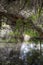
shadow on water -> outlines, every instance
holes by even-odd
[[[23,43],[21,46],[21,49],[19,51],[15,51],[14,48],[7,47],[1,48],[0,49],[0,65],[39,65],[43,65],[43,58],[42,60],[43,55],[43,53],[41,57],[42,63],[40,64],[40,50],[36,48],[37,47],[33,44],[27,44]]]

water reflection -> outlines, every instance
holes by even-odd
[[[28,43],[23,43],[21,47],[21,48],[20,52],[21,56],[24,54],[25,56],[28,52],[32,52],[32,50],[37,50],[37,48],[35,44],[34,43],[32,44],[33,43],[28,44],[30,43],[26,44]],[[22,57],[21,57],[21,58],[22,58]]]
[[[34,43],[23,43],[21,47],[20,54],[20,59],[21,59],[24,61],[24,65],[40,65],[40,44],[37,44],[37,45]],[[43,47],[43,44],[42,45]]]

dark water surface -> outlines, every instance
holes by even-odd
[[[16,50],[17,45],[13,46],[15,45],[12,46],[13,42],[12,44],[8,43],[8,45],[4,45],[6,44],[4,42],[2,46],[1,44],[3,43],[0,43],[1,47],[0,45],[0,65],[43,65],[43,46],[42,44],[41,56],[40,53],[40,46],[39,45],[35,46],[35,44],[26,44],[24,43],[20,46],[22,47],[18,46],[19,47],[21,48],[19,49],[17,48]],[[9,46],[9,44],[10,44],[10,45]],[[18,50],[17,51],[17,49],[18,49]]]

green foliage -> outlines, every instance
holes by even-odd
[[[37,37],[38,35],[39,34],[35,31],[31,29],[32,30],[27,30],[26,29],[25,34],[27,34],[33,37],[33,36]]]
[[[16,22],[16,29],[20,29],[20,28],[22,25],[23,24],[21,19],[18,19]]]
[[[31,20],[32,19],[36,18],[34,16],[33,14],[33,18],[29,17],[25,23],[24,26],[24,33],[33,37],[37,37],[38,35],[37,31],[32,28],[33,26]]]

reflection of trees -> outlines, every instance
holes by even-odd
[[[25,17],[20,15],[18,12],[22,11],[22,10],[24,10],[24,9],[29,9],[29,10],[32,10],[34,7],[35,15],[38,13],[38,18],[35,18],[36,19],[36,21],[34,20],[35,22],[37,21],[37,25],[39,23],[40,20],[40,17],[41,17],[41,12],[43,8],[43,1],[42,0],[34,0],[34,3],[33,0],[2,0],[0,2],[1,4],[5,10],[3,10],[3,12],[2,11],[0,11],[0,29],[1,29],[1,24],[2,24],[2,22],[1,19],[3,19],[5,17],[7,18],[7,21],[2,21],[5,22],[7,24],[10,25],[11,28],[14,33],[10,33],[10,34],[12,37],[10,39],[11,42],[13,41],[14,42],[15,41],[17,43],[19,42],[19,40],[22,42],[24,41],[23,33],[25,32],[25,24],[27,27],[26,29],[33,29],[33,32],[34,32],[34,30],[37,31],[39,35],[38,37],[33,37],[29,39],[33,41],[36,40],[40,42],[40,57],[43,58],[41,57],[41,43],[43,39],[43,30],[35,24],[34,24],[33,20],[30,17],[29,20],[28,19],[25,19]],[[38,59],[38,55],[39,55],[39,53],[34,51],[33,56],[31,57],[32,58],[32,60]],[[30,57],[28,58],[29,61]],[[19,62],[20,60],[18,61],[18,59],[17,60],[18,62]],[[27,22],[27,20],[29,21]],[[26,24],[28,24],[28,26]],[[30,23],[30,26],[29,26]],[[28,2],[28,1],[30,1]],[[21,6],[21,5],[23,5]],[[19,45],[18,46],[19,47]],[[33,59],[33,58],[35,58]],[[13,59],[13,60],[15,60]],[[17,63],[15,62],[15,63]],[[18,64],[19,65],[19,63]],[[6,11],[5,10],[6,10]],[[6,35],[5,35],[6,36]],[[15,41],[16,40],[16,41]],[[42,60],[43,60],[43,59]],[[32,62],[32,61],[31,61]]]
[[[39,58],[40,56],[39,50],[32,50],[31,52],[33,53],[30,53],[30,56],[28,52],[27,57],[27,62],[30,64],[40,64],[39,60],[41,59]]]

